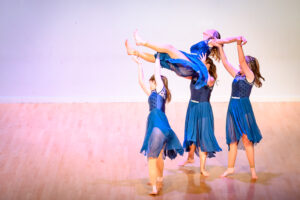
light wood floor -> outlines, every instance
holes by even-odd
[[[80,103],[76,104],[0,104],[0,199],[61,199],[65,200],[88,199],[153,199],[146,194],[150,188],[146,184],[148,180],[147,159],[139,152],[144,136],[148,107],[146,103]],[[211,175],[208,179],[199,175],[199,158],[195,164],[180,169],[178,165],[186,158],[187,154],[172,161],[167,159],[165,163],[165,181],[163,191],[156,199],[287,199],[300,199],[300,103],[253,103],[253,107],[257,121],[263,135],[263,141],[255,147],[256,159],[256,164],[259,180],[255,183],[251,183],[248,164],[245,152],[239,150],[236,165],[236,174],[229,178],[221,179],[217,177],[225,170],[227,162],[227,149],[225,138],[225,120],[228,103],[212,103],[215,120],[215,135],[224,152],[217,153],[217,157],[207,160],[207,168]],[[183,130],[187,103],[171,103],[167,108],[167,115],[171,125],[181,141],[183,141]]]

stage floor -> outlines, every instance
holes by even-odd
[[[147,160],[139,151],[144,137],[148,108],[147,103],[78,103],[60,104],[0,104],[0,199],[6,200],[15,199],[60,199],[64,200],[91,199],[153,199],[147,193],[151,188],[147,186],[148,178]],[[238,156],[236,164],[236,174],[227,178],[219,178],[220,174],[226,169],[227,161],[227,148],[225,138],[225,120],[228,103],[212,103],[215,121],[215,131],[216,137],[223,151],[216,154],[216,158],[208,159],[207,168],[211,175],[207,179],[199,174],[199,159],[193,164],[186,167],[177,166],[186,159],[187,154],[172,161],[168,159],[165,162],[165,174],[163,191],[155,199],[162,199],[269,199],[300,199],[300,103],[252,103],[257,122],[264,138],[255,148],[256,160],[256,167],[259,178],[255,183],[250,181],[250,176],[248,162],[244,151],[238,151]],[[182,143],[184,134],[184,125],[187,103],[171,103],[167,108],[166,112],[172,127]]]

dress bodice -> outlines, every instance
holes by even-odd
[[[208,44],[209,40],[204,40],[202,41],[201,41],[191,46],[190,51],[191,53],[195,53],[199,55],[206,54],[207,58],[211,52],[211,47],[208,46]]]
[[[148,99],[150,113],[153,109],[159,109],[165,112],[165,106],[167,94],[167,91],[165,87],[164,86],[160,92],[158,92],[155,90],[152,91]]]
[[[211,93],[213,88],[208,86],[209,85],[204,85],[206,86],[199,88],[201,89],[196,89],[195,86],[196,80],[193,79],[190,84],[191,100],[199,102],[209,102],[210,100]]]
[[[232,83],[232,92],[231,96],[234,97],[248,97],[250,96],[254,81],[251,83],[248,82],[245,75],[241,75],[240,72],[238,72],[235,77]]]

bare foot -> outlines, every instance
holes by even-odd
[[[251,172],[251,177],[253,180],[257,180],[258,178],[257,174],[256,173],[255,168],[250,168]]]
[[[157,195],[158,193],[158,191],[156,185],[154,186],[152,186],[152,191],[148,193],[150,194],[148,195]]]
[[[157,181],[157,190],[160,191],[163,187],[163,181]]]
[[[234,168],[229,168],[220,176],[221,178],[226,177],[229,175],[233,174],[234,172]]]
[[[145,45],[146,43],[147,42],[143,40],[138,34],[138,30],[135,30],[134,33],[134,38],[137,46]]]
[[[185,166],[186,164],[190,164],[194,163],[194,159],[187,159],[186,161],[178,165],[181,166]]]
[[[201,172],[200,172],[203,176],[208,177],[210,174],[205,170],[201,170]]]
[[[128,42],[128,38],[127,40],[126,38],[125,45],[127,52],[128,55],[136,55],[137,53],[137,51],[129,46]]]

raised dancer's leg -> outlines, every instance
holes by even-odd
[[[139,57],[145,60],[146,61],[153,63],[155,62],[155,58],[153,54],[148,53],[144,52],[140,52],[137,50],[131,47],[130,46],[128,42],[128,40],[125,41],[125,46],[127,50],[127,54],[130,55],[134,55]]]
[[[246,134],[243,134],[242,139],[244,145],[246,150],[246,154],[249,162],[251,173],[252,179],[256,179],[258,178],[256,174],[255,168],[254,153],[254,146],[252,142],[250,141],[249,140]]]
[[[234,173],[234,168],[236,159],[237,151],[237,142],[235,142],[230,144],[230,149],[228,155],[228,167],[226,171],[221,175],[221,177],[225,177],[229,175]]]
[[[181,58],[179,59],[189,60],[184,54],[177,49],[171,45],[168,44],[166,45],[153,44],[152,42],[146,41],[141,38],[138,34],[137,29],[134,33],[134,37],[137,46],[144,46],[152,49],[156,51],[157,52],[163,53],[167,53],[171,58],[176,59]]]
[[[188,153],[188,157],[186,161],[179,165],[180,166],[185,166],[185,165],[190,163],[194,163],[194,153],[196,148],[195,144],[193,144],[189,146],[189,150],[190,149]]]
[[[207,152],[202,152],[200,147],[199,151],[200,155],[200,173],[207,177],[208,175],[209,177],[209,174],[205,169],[207,154]]]
[[[157,158],[148,158],[149,175],[150,181],[152,187],[152,191],[148,194],[155,195],[158,193],[157,186],[157,173],[158,175],[157,170]]]

